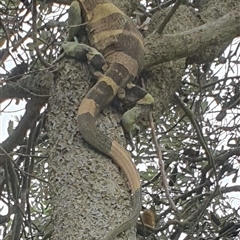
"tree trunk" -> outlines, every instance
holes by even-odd
[[[48,124],[51,148],[49,165],[50,167],[50,178],[52,189],[52,218],[54,230],[53,239],[101,239],[111,230],[127,218],[131,210],[131,199],[129,189],[125,178],[123,174],[119,174],[119,170],[117,166],[111,162],[111,159],[96,151],[82,139],[77,129],[76,118],[76,114],[78,106],[82,99],[93,84],[91,77],[86,64],[80,63],[72,59],[64,59],[58,66],[59,70],[52,85],[51,96],[49,100],[49,109]],[[120,119],[119,115],[115,113],[113,109],[109,108],[100,115],[96,123],[103,133],[110,135],[111,137],[124,144],[124,137],[120,123]],[[127,232],[128,236],[134,239],[136,234],[134,230]]]
[[[77,129],[76,114],[79,103],[93,85],[87,66],[72,59],[64,59],[58,66],[59,71],[55,76],[55,81],[52,85],[51,96],[49,100],[49,133],[51,149],[49,162],[52,191],[52,218],[54,231],[52,239],[103,239],[105,235],[128,217],[131,210],[131,201],[129,189],[124,174],[120,174],[117,167],[109,158],[98,152],[86,143],[81,137]],[[168,109],[173,95],[180,87],[186,65],[187,51],[180,59],[176,59],[173,52],[169,52],[173,57],[166,62],[162,61],[156,61],[155,65],[149,66],[143,70],[142,77],[147,80],[146,88],[155,97],[155,107],[154,111],[156,123],[163,112]],[[160,59],[164,50],[155,45],[154,36],[159,41],[166,36],[174,35],[204,24],[208,22],[205,18],[201,19],[190,9],[186,10],[186,6],[181,6],[168,24],[161,36],[150,35],[145,41],[147,55],[145,59],[152,54],[156,60]],[[124,145],[125,141],[120,122],[121,117],[110,107],[100,114],[96,123],[98,128],[119,142]],[[165,14],[160,11],[153,16],[149,29],[150,33],[157,27],[153,21],[160,22],[158,14]],[[121,235],[118,239],[136,239],[134,229]],[[191,60],[198,59],[202,52],[193,55]],[[214,52],[209,61],[220,54],[221,53]],[[217,19],[210,18],[209,22]],[[207,60],[204,55],[202,61]],[[148,45],[148,41],[153,43]],[[153,49],[149,48],[154,45]]]

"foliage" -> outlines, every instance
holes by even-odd
[[[181,89],[173,104],[155,124],[156,128],[157,141],[161,148],[167,178],[162,177],[159,167],[159,159],[156,153],[156,146],[152,146],[152,132],[148,131],[138,139],[136,160],[144,166],[141,175],[144,180],[143,189],[145,196],[145,207],[155,205],[159,226],[153,232],[161,232],[161,239],[177,239],[185,234],[185,239],[232,239],[238,235],[239,229],[239,199],[238,195],[239,187],[239,156],[240,152],[239,141],[239,90],[240,84],[238,72],[239,64],[239,51],[235,51],[240,47],[239,38],[231,44],[224,54],[225,63],[220,65],[218,61],[213,62],[205,72],[205,65],[192,65],[187,68],[183,79]],[[170,196],[181,215],[181,219],[185,219],[184,224],[174,220],[178,214],[173,214],[164,189],[164,181],[166,181]],[[173,228],[168,226],[173,224]],[[212,164],[209,158],[213,160]]]
[[[156,225],[143,227],[140,220],[137,227],[140,239],[177,239],[237,239],[240,229],[239,218],[240,218],[238,193],[240,189],[239,173],[240,153],[240,116],[239,112],[240,94],[240,77],[239,73],[240,43],[239,37],[233,41],[221,56],[215,56],[215,60],[188,64],[182,77],[181,86],[172,98],[163,114],[155,116],[150,128],[136,137],[132,151],[135,161],[139,167],[143,185],[143,207],[149,210],[151,206],[155,208]],[[11,119],[3,130],[10,135],[0,144],[0,225],[2,239],[47,239],[51,233],[50,223],[51,209],[49,202],[49,172],[47,160],[49,151],[46,124],[46,100],[36,101],[34,94],[29,97],[28,93],[17,92],[14,96],[11,91],[7,97],[0,96],[2,105],[1,113],[4,118],[9,110],[14,104],[13,99],[16,99],[17,110],[26,104],[26,110],[23,115],[15,118],[14,125]],[[67,32],[66,15],[67,6],[65,2],[56,4],[46,1],[41,2],[15,1],[3,0],[0,5],[0,57],[2,78],[1,87],[21,85],[20,79],[26,71],[17,71],[18,81],[10,70],[21,63],[28,63],[28,75],[32,76],[42,71],[43,67],[54,72],[52,63],[59,56],[61,48],[60,44]],[[161,1],[157,4],[147,0],[148,6],[134,16],[141,32],[147,31],[147,16],[151,16],[159,10],[159,4],[163,8],[171,8],[174,1]],[[39,17],[32,15],[35,5]],[[196,5],[198,1],[187,1]]]

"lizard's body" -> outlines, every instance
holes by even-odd
[[[114,161],[123,171],[127,177],[132,194],[133,209],[129,219],[116,228],[107,235],[103,240],[112,240],[120,233],[131,227],[136,223],[141,207],[141,186],[139,174],[134,163],[133,163],[129,154],[124,148],[115,141],[111,139],[98,130],[95,125],[95,119],[99,113],[111,102],[121,88],[125,88],[137,75],[139,70],[139,65],[143,58],[144,50],[142,38],[136,27],[128,17],[124,13],[108,0],[80,0],[84,22],[86,23],[86,28],[90,45],[98,50],[105,58],[107,65],[107,70],[102,74],[97,72],[98,79],[97,83],[93,86],[82,101],[79,107],[77,117],[77,122],[80,133],[87,142],[103,153],[111,157]],[[138,102],[139,106],[132,112],[125,115],[125,124],[128,125],[128,118],[133,115],[137,114],[136,119],[140,114],[140,106],[147,105],[152,105],[153,101],[152,97],[143,90]],[[134,128],[135,122],[131,123],[130,129]]]

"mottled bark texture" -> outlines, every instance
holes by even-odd
[[[114,4],[128,15],[131,16],[132,14],[136,9],[139,4],[140,4],[141,0],[126,0],[122,1],[116,0],[112,0],[112,1]]]
[[[155,100],[154,118],[157,120],[160,115],[168,108],[174,92],[178,90],[181,84],[181,80],[187,63],[207,63],[213,61],[213,59],[219,57],[235,36],[240,36],[240,1],[231,0],[227,1],[221,0],[209,0],[199,9],[199,14],[190,7],[185,5],[180,6],[167,24],[160,36],[157,30],[159,25],[169,12],[159,10],[154,13],[144,40],[145,47],[144,76],[146,80],[146,90],[151,93]]]
[[[72,59],[66,59],[58,65],[59,71],[56,75],[51,91],[51,96],[49,100],[49,118],[50,153],[49,163],[51,171],[52,201],[52,218],[54,229],[54,234],[52,239],[103,239],[107,232],[127,217],[131,209],[131,201],[128,187],[124,175],[119,175],[119,170],[116,165],[112,163],[110,159],[90,147],[81,137],[77,129],[76,114],[78,106],[81,100],[86,94],[92,84],[91,77],[86,66]],[[124,144],[124,138],[119,122],[121,118],[110,109],[100,115],[96,124],[102,131],[118,141]],[[133,229],[126,233],[133,239],[135,234]],[[126,239],[127,237],[123,235],[122,239]]]
[[[110,227],[112,229],[128,216],[131,206],[129,190],[124,175],[119,175],[119,170],[109,159],[93,149],[83,140],[77,130],[76,117],[77,108],[81,100],[92,85],[86,65],[71,59],[64,59],[58,66],[58,70],[52,83],[49,102],[48,127],[51,147],[49,151],[50,180],[52,189],[52,219],[54,231],[52,239],[103,239]],[[176,13],[171,19],[161,35],[151,33],[157,28],[159,23],[166,16],[166,12],[159,10],[153,16],[148,32],[145,32],[146,60],[147,69],[143,69],[142,76],[145,81],[147,91],[152,94],[156,101],[154,112],[155,120],[170,106],[173,94],[179,89],[189,53],[187,49],[180,49],[183,54],[176,57],[175,49],[179,46],[179,42],[172,41],[160,43],[162,39],[172,36],[173,40],[176,35],[211,22],[228,13],[235,9],[239,9],[240,1],[226,1],[229,4],[223,4],[225,0],[208,0],[202,8],[199,15],[187,6],[180,6]],[[124,138],[120,124],[120,116],[109,108],[97,119],[97,126],[104,132],[111,135],[117,141],[124,144]],[[220,41],[219,46],[215,44],[209,48],[210,60],[218,56],[227,45]],[[191,62],[202,57],[202,61],[208,60],[204,52],[206,46],[201,43],[202,48],[196,48],[196,54],[191,53]],[[135,239],[135,232],[133,228],[116,239]],[[231,15],[239,21],[239,15]],[[128,1],[121,1],[124,7]],[[229,39],[225,38],[226,42],[231,40],[233,34]],[[164,53],[168,58],[163,60]],[[195,42],[193,34],[191,41]],[[216,50],[220,45],[220,50]]]

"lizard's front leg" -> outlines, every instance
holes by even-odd
[[[64,42],[62,45],[65,55],[71,57],[75,58],[81,61],[86,61],[93,67],[95,71],[101,71],[103,67],[106,64],[103,55],[94,48],[82,43],[70,42]]]

